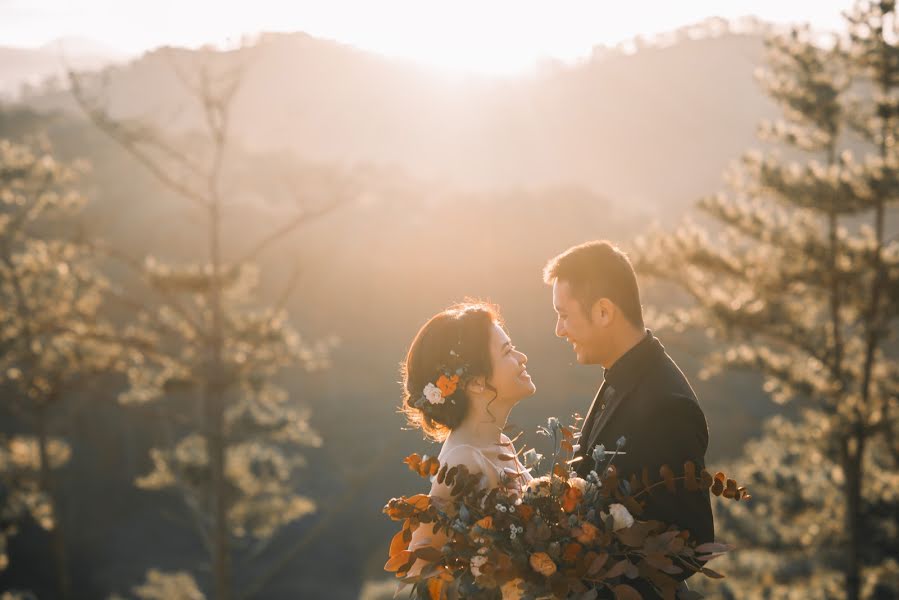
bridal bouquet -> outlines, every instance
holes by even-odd
[[[708,489],[715,495],[739,501],[750,497],[745,490],[722,473],[697,472],[693,463],[684,464],[684,475],[677,478],[668,466],[661,467],[658,480],[651,481],[645,469],[640,479],[619,480],[613,460],[627,441],[621,438],[612,452],[598,446],[593,456],[598,467],[584,480],[568,470],[564,457],[573,453],[574,431],[551,418],[542,433],[552,437],[554,450],[549,474],[530,481],[521,493],[511,480],[503,488],[483,489],[480,474],[468,472],[466,466],[441,467],[436,458],[411,455],[404,462],[423,477],[432,477],[452,488],[452,502],[436,503],[426,494],[391,499],[383,510],[391,519],[402,522],[402,528],[392,540],[386,570],[395,573],[417,598],[442,599],[461,598],[506,600],[575,597],[588,600],[600,597],[613,597],[619,600],[639,600],[641,594],[627,582],[639,577],[650,582],[666,599],[674,600],[677,581],[673,576],[689,570],[715,578],[723,577],[705,564],[731,547],[713,542],[696,546],[687,534],[659,521],[639,521],[645,497],[660,486],[690,490]],[[431,524],[436,532],[445,533],[448,540],[442,548],[426,547],[408,550],[413,531],[422,523]],[[419,559],[426,565],[414,574],[409,572]]]

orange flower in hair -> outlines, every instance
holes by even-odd
[[[459,380],[459,375],[454,375],[448,378],[446,375],[442,375],[437,379],[436,385],[440,390],[444,398],[451,396],[456,391]]]

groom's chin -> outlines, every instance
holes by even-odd
[[[576,355],[576,360],[578,364],[583,365],[592,365],[597,363],[593,360],[588,355],[578,352]]]

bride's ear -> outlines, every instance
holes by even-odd
[[[471,393],[483,393],[486,388],[486,377],[482,376],[478,376],[473,378],[469,380],[466,386],[466,390]]]

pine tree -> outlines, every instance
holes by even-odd
[[[886,239],[885,216],[899,195],[899,159],[895,147],[899,103],[894,88],[899,81],[899,49],[890,41],[896,34],[893,2],[859,3],[850,16],[851,39],[823,41],[802,27],[768,41],[768,68],[760,73],[760,82],[784,113],[781,122],[762,124],[761,136],[787,150],[748,153],[731,179],[732,193],[700,200],[698,208],[711,225],[686,224],[674,233],[654,233],[638,241],[634,263],[643,274],[678,284],[692,299],[691,307],[668,315],[666,324],[708,330],[721,349],[709,356],[703,377],[731,369],[750,370],[764,375],[764,389],[777,403],[798,402],[798,420],[775,417],[766,425],[763,437],[747,446],[745,458],[733,469],[754,493],[751,506],[724,507],[718,513],[718,530],[745,549],[732,559],[737,582],[731,589],[746,596],[789,597],[801,588],[806,597],[858,597],[899,589],[897,563],[886,558],[894,544],[878,532],[896,530],[896,485],[899,370],[893,339],[899,307],[899,242]]]
[[[93,250],[74,236],[76,219],[87,199],[75,188],[83,164],[62,164],[54,158],[47,143],[36,139],[22,145],[0,139],[0,384],[4,389],[3,411],[8,411],[19,431],[0,440],[0,570],[7,564],[5,536],[26,513],[50,533],[58,598],[72,597],[61,497],[52,471],[66,465],[72,451],[64,438],[57,435],[64,427],[67,397],[94,377],[126,370],[130,344],[101,314],[109,285],[96,268]]]
[[[230,201],[226,183],[237,165],[228,162],[237,144],[230,134],[232,107],[244,78],[244,65],[233,63],[236,54],[199,50],[196,65],[184,68],[172,51],[165,55],[200,110],[205,130],[183,134],[164,130],[146,120],[113,118],[103,97],[102,78],[70,73],[74,96],[91,120],[149,170],[169,190],[188,203],[188,210],[203,223],[197,233],[205,243],[207,258],[195,264],[173,265],[151,255],[142,261],[107,246],[108,254],[135,268],[146,288],[140,299],[132,298],[137,324],[158,336],[158,352],[128,372],[130,388],[121,398],[124,403],[164,402],[165,398],[181,397],[192,406],[170,416],[177,425],[170,444],[151,450],[154,469],[135,483],[144,489],[177,489],[190,511],[192,523],[209,554],[212,566],[214,599],[227,600],[235,596],[232,561],[235,555],[246,560],[258,558],[280,528],[316,510],[315,501],[297,492],[297,468],[304,464],[297,446],[319,446],[323,441],[310,425],[308,412],[298,409],[275,379],[285,367],[320,368],[327,365],[328,343],[307,344],[291,327],[283,309],[295,277],[274,306],[263,306],[254,295],[258,273],[254,261],[266,249],[301,226],[333,211],[343,199],[326,198],[318,204],[299,200],[297,213],[238,255],[223,243],[222,232]],[[183,583],[183,575],[152,574],[153,581]]]

